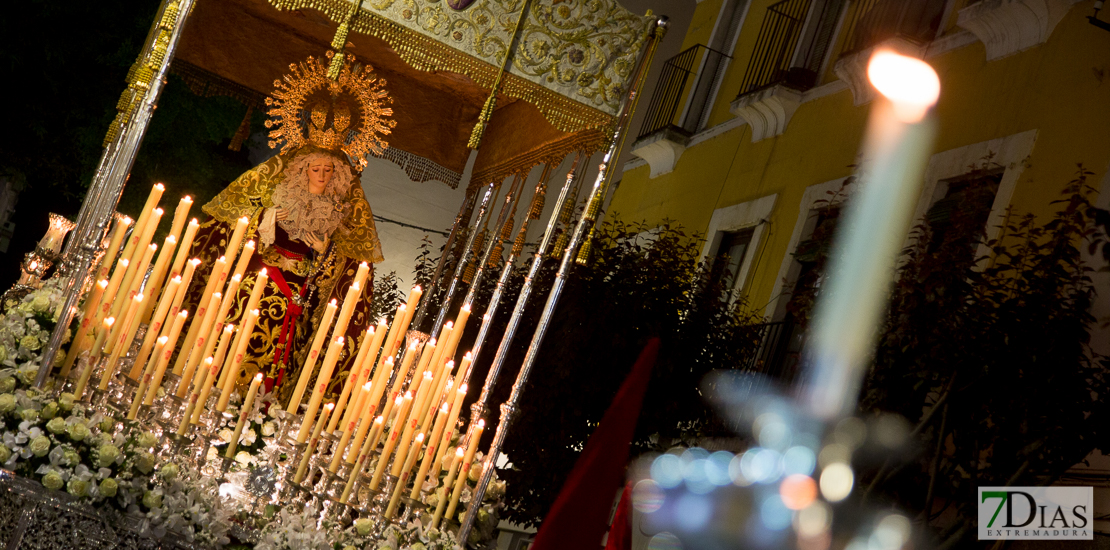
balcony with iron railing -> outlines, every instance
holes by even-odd
[[[708,98],[722,75],[725,63],[730,56],[703,45],[698,44],[678,54],[665,62],[648,108],[638,139],[646,137],[658,131],[669,127],[686,134],[691,135],[696,132],[709,106]],[[686,107],[679,113],[680,106]]]
[[[907,55],[922,57],[928,44],[936,37],[941,26],[948,0],[853,0],[848,6],[843,25],[841,48],[833,70],[837,76],[849,86],[857,105],[869,101],[873,96],[873,90],[866,79],[866,64],[872,51],[879,47],[895,50]]]
[[[731,111],[746,121],[751,128],[752,142],[781,134],[802,99],[800,93],[816,85],[820,69],[831,41],[843,0],[782,0],[769,6],[765,14],[736,99],[731,103]]]
[[[698,44],[665,61],[645,116],[637,141],[633,145],[633,153],[649,162],[653,177],[671,171],[692,135],[701,129],[712,103],[712,96],[721,79],[730,56],[704,45]]]
[[[857,0],[851,3],[844,25],[844,45],[840,53],[841,57],[868,49],[892,38],[900,38],[916,44],[925,44],[934,39],[940,26],[947,0]]]

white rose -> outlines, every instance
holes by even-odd
[[[245,451],[238,451],[234,457],[234,460],[240,464],[245,467],[252,461],[251,455]]]
[[[168,481],[175,479],[179,473],[178,468],[174,463],[170,462],[162,466],[159,470],[159,476],[164,479]]]
[[[69,426],[67,431],[70,438],[78,442],[83,440],[89,436],[90,432],[89,428],[82,422],[78,421]]]
[[[470,481],[477,482],[480,477],[482,473],[483,468],[483,464],[480,462],[474,462],[469,469],[468,478]]]
[[[52,401],[48,403],[44,406],[40,412],[41,417],[49,420],[55,418],[58,412],[59,408],[58,404]]]
[[[8,393],[0,394],[0,413],[4,414],[12,412],[16,406],[16,402],[15,398],[12,394]]]
[[[152,433],[144,431],[137,439],[137,442],[140,447],[146,448],[150,448],[155,446],[158,442],[158,438]]]
[[[106,497],[112,497],[116,495],[118,488],[118,482],[113,478],[106,478],[100,482],[99,489],[101,494]]]
[[[162,501],[162,495],[157,493],[153,491],[147,491],[143,496],[142,501],[143,505],[151,509],[157,508],[161,507]]]
[[[115,445],[109,444],[103,444],[99,449],[99,467],[104,468],[110,467],[115,461],[120,454],[120,450]]]
[[[63,485],[63,481],[60,475],[54,471],[49,471],[42,479],[42,483],[47,489],[54,490],[59,490]]]
[[[14,377],[9,376],[0,380],[0,393],[7,393],[13,391],[17,382]],[[7,351],[4,346],[0,346],[0,362],[7,358]]]
[[[75,396],[71,393],[66,392],[61,394],[58,399],[58,403],[59,407],[63,412],[67,412],[72,409],[74,404]]]
[[[67,426],[65,420],[60,417],[55,417],[46,423],[46,428],[49,432],[57,435],[63,433],[67,430]]]
[[[71,477],[67,485],[67,491],[72,495],[78,497],[85,496],[88,486],[87,482],[74,476],[75,477]]]
[[[266,437],[273,436],[276,432],[276,428],[273,422],[267,422],[262,425],[261,430],[262,435]]]
[[[35,310],[41,312],[45,312],[49,309],[50,303],[49,299],[43,295],[39,295],[34,298],[31,303],[31,307]]]
[[[30,451],[37,457],[42,457],[49,453],[51,440],[47,437],[41,435],[32,440],[29,446]]]
[[[373,527],[373,523],[370,519],[366,518],[360,518],[355,520],[354,524],[357,532],[361,536],[365,536],[369,534]]]
[[[20,341],[20,347],[33,351],[38,350],[41,346],[41,342],[36,336],[28,335],[23,337]]]
[[[226,443],[230,443],[230,442],[234,436],[234,432],[230,429],[225,428],[218,431],[218,436],[220,440]]]
[[[39,413],[37,410],[30,408],[26,408],[21,411],[21,416],[23,420],[32,423],[36,423],[39,419]]]
[[[149,474],[153,471],[155,463],[155,458],[151,453],[146,452],[139,453],[135,463],[136,468],[143,474]]]
[[[6,446],[0,443],[0,464],[7,462],[10,458],[12,454],[11,450]]]

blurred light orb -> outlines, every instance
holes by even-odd
[[[751,456],[747,463],[747,468],[745,468],[745,462],[741,459],[740,468],[748,479],[757,483],[769,483],[777,481],[783,476],[783,456],[774,450],[757,447],[744,453],[744,458]]]
[[[939,78],[935,70],[927,63],[920,59],[902,55],[890,50],[880,49],[871,56],[867,71],[869,80],[874,87],[893,104],[896,116],[903,122],[911,123],[921,120],[930,107],[936,103],[940,92]]]
[[[650,468],[651,478],[661,487],[667,489],[676,487],[682,483],[684,466],[682,459],[675,455],[669,453],[658,456],[652,463]]]
[[[889,449],[897,449],[904,445],[908,437],[910,429],[907,422],[900,416],[892,414],[887,414],[878,418],[875,424],[875,439],[881,445]]]
[[[716,486],[724,486],[733,482],[730,473],[730,465],[735,457],[732,453],[725,451],[719,451],[710,455],[706,462],[706,476],[709,482]]]
[[[911,529],[911,524],[909,519],[899,514],[890,514],[880,520],[868,540],[868,550],[900,550],[909,540]]]
[[[854,475],[852,469],[848,464],[842,462],[838,462],[829,465],[824,468],[821,473],[819,483],[822,496],[827,500],[831,502],[838,502],[844,499],[851,493],[854,483]]]
[[[788,508],[792,510],[800,510],[806,508],[816,500],[817,494],[817,485],[815,481],[807,475],[799,474],[794,474],[785,478],[779,486],[779,493],[783,503]]]
[[[814,453],[810,448],[803,446],[795,446],[788,449],[783,455],[783,468],[784,474],[788,475],[797,474],[808,475],[812,474],[815,468],[817,459]]]
[[[795,529],[801,538],[814,538],[825,534],[831,524],[831,519],[832,513],[829,506],[820,501],[816,501],[808,506],[798,511],[794,519],[794,523]]]
[[[647,547],[648,550],[680,550],[683,548],[681,543],[677,536],[669,532],[662,532],[655,535],[649,540]]]
[[[712,467],[707,459],[702,458],[698,458],[687,463],[683,469],[683,475],[687,489],[691,492],[697,494],[706,494],[712,491],[716,486],[710,482],[707,469]]]
[[[642,513],[648,514],[653,513],[661,508],[665,500],[665,496],[662,490],[654,480],[648,479],[639,480],[633,487],[632,496],[632,502],[634,509]]]
[[[675,505],[676,521],[677,525],[684,531],[700,531],[708,524],[713,512],[713,504],[707,497],[690,493],[681,495]]]
[[[843,445],[837,443],[833,443],[824,446],[818,455],[817,459],[818,465],[824,467],[836,463],[846,463],[850,462],[851,456],[851,450]]]
[[[860,447],[866,439],[867,435],[867,428],[865,423],[860,419],[856,417],[847,417],[838,422],[834,430],[833,435],[834,441],[848,448],[853,450]]]
[[[686,449],[681,455],[681,459],[687,464],[695,460],[708,458],[710,453],[705,449],[698,447],[692,447]]]
[[[789,446],[792,434],[790,428],[781,416],[774,413],[769,412],[759,415],[752,425],[757,437],[760,446],[776,449],[782,449]]]
[[[753,480],[746,476],[743,471],[743,462],[746,455],[747,454],[735,456],[730,462],[728,472],[733,484],[739,487],[746,487],[752,484]]]
[[[764,499],[760,507],[760,518],[764,527],[773,531],[778,531],[786,528],[792,523],[793,517],[792,511],[788,509],[778,494],[773,494]]]

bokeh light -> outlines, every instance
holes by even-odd
[[[680,496],[675,504],[676,524],[684,531],[699,531],[705,527],[713,513],[713,504],[706,496],[688,493]]]
[[[831,524],[832,513],[829,507],[824,502],[816,501],[801,510],[795,515],[794,525],[799,536],[803,538],[813,538],[823,535],[828,529]]]
[[[911,526],[909,519],[899,514],[890,514],[880,520],[868,540],[868,550],[899,550],[909,541]]]
[[[779,487],[780,496],[785,506],[792,510],[800,510],[807,507],[816,500],[817,494],[817,486],[814,480],[807,475],[795,474],[785,478]]]
[[[787,508],[778,494],[773,494],[764,499],[760,507],[760,518],[764,527],[773,531],[778,531],[784,529],[790,525],[793,519],[793,514],[791,510]]]
[[[783,468],[784,474],[788,475],[797,474],[808,475],[812,474],[816,465],[816,457],[814,453],[810,448],[802,446],[794,446],[787,450],[783,455]]]
[[[674,534],[667,532],[663,532],[653,536],[649,541],[647,546],[647,550],[682,550],[682,545],[679,539]]]
[[[709,482],[716,486],[724,486],[729,484],[733,481],[730,476],[730,465],[735,456],[731,453],[726,451],[719,451],[710,455],[706,462],[705,469],[706,476]]]
[[[673,454],[668,453],[659,456],[653,461],[650,469],[651,477],[660,487],[668,489],[676,487],[682,483],[684,466],[681,458]]]
[[[822,470],[819,483],[822,496],[827,500],[831,502],[839,502],[845,498],[850,494],[854,484],[854,475],[852,469],[848,464],[841,462],[837,462],[827,466]]]
[[[651,479],[644,479],[639,481],[633,486],[632,497],[633,508],[642,513],[653,513],[663,506],[665,495],[657,483]]]

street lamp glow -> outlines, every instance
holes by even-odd
[[[930,107],[936,103],[940,90],[939,79],[935,71],[930,65],[919,59],[902,55],[889,50],[879,50],[871,57],[868,67],[868,76],[871,83],[880,93],[892,102],[896,116],[904,122],[911,123],[922,119]]]

